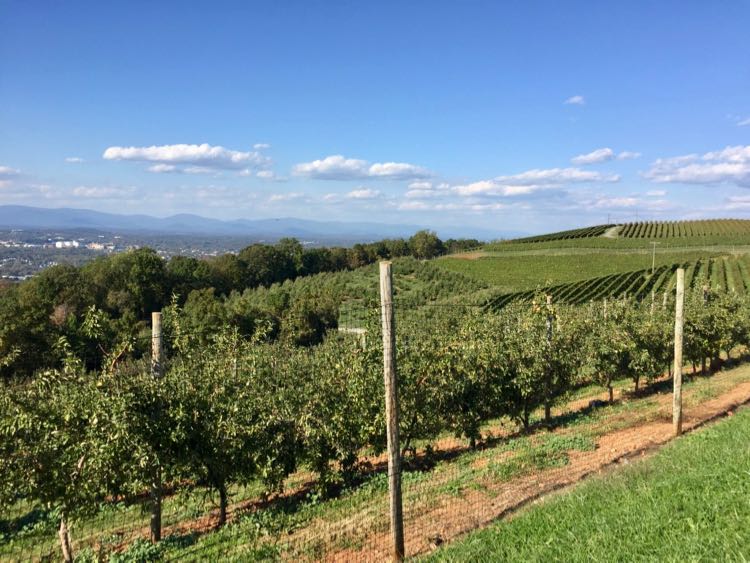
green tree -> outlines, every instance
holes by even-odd
[[[445,250],[442,242],[433,231],[422,230],[414,234],[409,240],[409,244],[413,256],[418,259],[431,259],[443,254]]]

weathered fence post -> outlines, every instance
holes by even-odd
[[[655,301],[655,293],[652,289],[651,296],[650,313],[650,317],[653,318],[654,309]]]
[[[673,370],[673,381],[674,385],[673,398],[673,423],[674,433],[677,437],[682,431],[682,401],[681,397],[682,385],[683,349],[683,325],[684,287],[684,269],[680,267],[677,272],[675,315],[674,367]]]
[[[163,374],[163,358],[162,329],[162,316],[161,312],[152,312],[152,347],[151,370],[151,375],[159,379]]]
[[[393,302],[392,273],[392,262],[380,262],[380,273],[381,312],[382,324],[385,396],[388,460],[391,533],[393,544],[393,561],[402,561],[405,553],[404,544],[403,519],[401,487],[401,471],[399,437],[399,411],[396,364],[396,333]]]
[[[150,537],[152,543],[159,542],[161,538],[162,494],[161,469],[158,464],[154,469],[151,486],[150,494],[151,498]],[[163,371],[162,316],[161,312],[152,312],[152,346],[151,373],[154,378],[162,378]]]
[[[546,343],[548,356],[547,360],[545,382],[546,387],[545,391],[544,412],[544,419],[546,424],[551,423],[551,401],[552,389],[551,358],[552,350],[553,328],[552,295],[546,295],[547,314],[546,321]]]

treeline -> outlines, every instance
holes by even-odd
[[[220,523],[224,523],[231,485],[262,481],[270,491],[282,487],[285,477],[300,468],[315,471],[322,495],[341,484],[354,482],[363,465],[362,453],[381,453],[385,444],[381,341],[377,308],[363,318],[367,331],[364,343],[358,336],[330,333],[319,345],[303,348],[282,340],[269,341],[266,336],[271,327],[261,323],[251,339],[242,337],[236,329],[223,329],[203,344],[182,327],[184,315],[177,305],[167,311],[171,354],[164,377],[154,378],[146,361],[117,361],[113,352],[101,372],[88,372],[69,348],[62,369],[44,372],[27,383],[3,386],[0,398],[0,505],[11,506],[21,501],[57,510],[63,546],[67,536],[66,520],[95,512],[112,499],[134,501],[147,491],[157,473],[165,483],[191,483],[213,490],[219,497]],[[552,409],[577,386],[595,381],[611,391],[614,379],[631,378],[636,392],[643,381],[664,375],[671,361],[673,309],[621,300],[572,308],[549,305],[540,297],[532,304],[512,304],[498,314],[462,307],[397,308],[397,342],[402,448],[408,452],[419,441],[430,442],[446,430],[475,444],[482,439],[482,424],[504,416],[528,429],[537,414],[549,423]],[[750,343],[750,308],[745,298],[730,294],[688,294],[685,315],[685,357],[708,371],[721,365],[721,353]],[[96,337],[96,313],[91,312],[87,323]]]
[[[65,264],[48,268],[33,278],[0,291],[0,377],[26,377],[43,368],[61,367],[63,356],[59,339],[64,339],[89,369],[99,369],[104,357],[115,349],[132,348],[136,355],[147,351],[146,339],[151,313],[174,303],[185,306],[205,332],[222,324],[238,327],[244,335],[252,334],[259,320],[273,320],[276,334],[289,334],[290,324],[284,330],[284,317],[305,318],[297,344],[312,344],[320,341],[325,330],[334,326],[339,304],[333,296],[315,295],[292,301],[281,292],[262,307],[245,307],[239,296],[248,289],[266,287],[318,273],[353,270],[380,260],[408,256],[425,259],[479,245],[477,240],[440,240],[433,232],[421,231],[409,239],[385,240],[369,244],[358,244],[351,248],[305,248],[297,239],[283,239],[274,245],[252,244],[239,252],[205,260],[179,256],[165,261],[153,249],[144,248],[97,259],[79,267]],[[91,336],[91,328],[84,323],[86,312],[95,307],[104,337],[96,342]]]

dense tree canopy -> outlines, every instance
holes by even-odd
[[[180,256],[165,260],[152,249],[142,248],[94,260],[80,267],[64,264],[45,269],[38,276],[0,291],[0,377],[28,376],[38,369],[59,367],[63,358],[54,345],[62,335],[90,369],[98,367],[106,354],[129,339],[135,342],[135,352],[146,337],[151,313],[162,309],[173,302],[184,307],[185,328],[197,334],[202,343],[218,325],[228,324],[246,335],[251,335],[259,319],[272,320],[271,337],[282,335],[301,345],[319,343],[325,331],[335,326],[337,303],[316,293],[293,298],[283,289],[276,289],[261,307],[240,297],[247,289],[275,287],[302,276],[360,268],[380,260],[412,255],[419,258],[431,258],[445,252],[444,246],[434,233],[422,231],[409,240],[397,239],[355,245],[351,248],[307,248],[296,239],[284,238],[274,244],[252,244],[236,254],[226,254],[204,260]],[[92,307],[96,308],[98,321],[106,326],[107,337],[94,342],[84,328],[85,314]],[[452,248],[470,247],[478,241],[451,241]],[[141,344],[140,353],[145,353],[149,347]]]

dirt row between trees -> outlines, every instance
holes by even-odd
[[[603,471],[654,451],[673,438],[671,415],[671,393],[658,396],[658,410],[655,414],[655,420],[608,433],[600,437],[594,451],[570,451],[568,465],[526,475],[504,482],[484,482],[482,490],[468,490],[460,497],[446,496],[430,507],[405,511],[404,521],[407,555],[412,556],[427,553],[441,544],[509,515],[545,495],[577,483],[588,476]],[[684,428],[689,431],[724,415],[731,415],[736,408],[750,401],[750,382],[743,382],[719,396],[684,410]],[[326,555],[326,561],[381,561],[389,558],[389,536],[386,532],[371,535],[359,549],[344,550]]]

